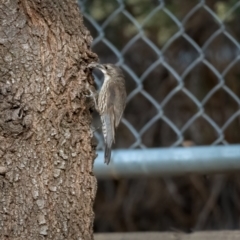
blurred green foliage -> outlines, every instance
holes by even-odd
[[[154,0],[125,0],[121,1],[113,0],[88,0],[85,4],[86,10],[96,21],[102,24],[111,16],[113,16],[107,27],[106,35],[119,48],[123,47],[124,44],[119,43],[119,37],[126,39],[124,43],[138,33],[137,28],[134,23],[125,16],[119,10],[121,5],[133,16],[134,20],[138,22],[139,26],[144,29],[144,34],[154,42],[157,46],[161,47],[180,29],[170,16],[168,15],[168,11],[180,21],[201,1],[193,0],[187,0],[183,1],[175,0],[160,1]],[[240,13],[240,8],[235,9],[235,11],[231,12],[233,6],[239,3],[239,0],[217,1],[219,0],[208,0],[207,3],[211,9],[217,15],[219,19],[228,22],[233,22]],[[149,18],[149,16],[154,11],[156,12]],[[156,10],[161,7],[163,7],[162,9]]]

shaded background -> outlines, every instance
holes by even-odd
[[[79,0],[79,6],[84,15],[84,22],[94,38],[93,51],[97,53],[102,63],[115,63],[121,66],[125,73],[128,96],[128,101],[123,120],[117,132],[115,148],[174,147],[179,146],[188,147],[194,145],[223,145],[240,143],[240,44],[240,2],[236,0],[222,1],[207,0],[203,1],[186,0],[182,1],[176,0],[161,1],[153,0]],[[173,177],[130,179],[99,181],[97,196],[95,204],[95,232],[154,231],[164,231],[169,230],[188,231],[212,229],[239,229],[240,219],[240,173],[205,176],[193,175]],[[100,132],[96,132],[99,150],[103,146]],[[101,76],[96,73],[96,82],[99,87],[102,81]],[[99,125],[96,119],[95,125]]]

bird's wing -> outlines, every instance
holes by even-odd
[[[118,82],[119,83],[114,82],[113,83],[109,83],[109,89],[108,93],[109,95],[107,99],[109,100],[108,103],[108,109],[113,109],[114,117],[114,123],[115,129],[119,124],[125,107],[126,101],[126,92],[125,88],[124,83]]]

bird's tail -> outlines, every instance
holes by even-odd
[[[105,158],[104,162],[107,164],[109,164],[111,157],[111,151],[112,145],[114,141],[115,135],[114,123],[113,116],[110,114],[105,114],[101,117],[102,119],[102,126],[103,134],[105,142],[105,151],[104,158]]]
[[[104,164],[105,163],[108,165],[110,161],[111,157],[111,145],[110,147],[106,145],[105,146],[104,160]]]

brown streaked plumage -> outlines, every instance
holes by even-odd
[[[95,67],[102,71],[104,75],[104,82],[101,88],[98,96],[97,105],[97,110],[100,115],[102,123],[102,130],[104,138],[105,144],[105,163],[109,164],[111,157],[111,147],[115,140],[115,130],[119,124],[125,107],[127,94],[126,93],[124,76],[122,70],[118,67],[112,64],[101,64],[93,63],[89,65],[90,68]]]

